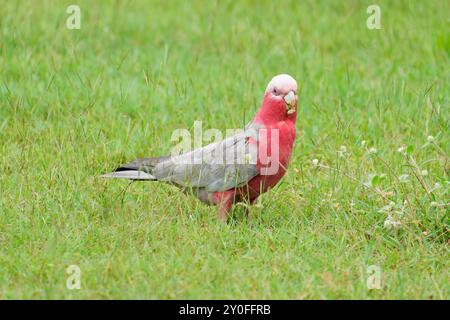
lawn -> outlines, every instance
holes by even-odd
[[[381,10],[381,29],[367,29],[368,8],[372,1],[13,1],[0,0],[0,298],[65,299],[131,298],[206,299],[450,299],[449,153],[450,75],[450,1],[375,1]],[[288,173],[274,189],[263,195],[246,219],[242,205],[235,208],[228,224],[219,223],[216,210],[166,184],[97,179],[98,175],[111,170],[119,164],[143,156],[168,154],[174,145],[170,138],[175,129],[186,128],[192,132],[194,121],[202,121],[203,129],[241,128],[257,111],[268,81],[278,73],[290,73],[301,85],[297,125],[298,135]],[[67,29],[68,5],[77,4],[81,11],[81,29]],[[67,285],[72,264],[81,273],[79,290]],[[376,287],[366,285],[375,276]]]

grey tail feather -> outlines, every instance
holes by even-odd
[[[136,180],[157,180],[152,174],[153,168],[159,163],[170,158],[168,155],[164,157],[158,157],[137,159],[129,163],[120,166],[113,172],[102,175],[99,177],[106,178],[118,178]]]
[[[164,156],[166,157],[159,157],[147,158],[137,159],[129,163],[125,164],[122,165],[115,170],[116,172],[121,171],[136,170],[141,171],[152,174],[152,170],[157,164],[170,158],[169,156]]]
[[[100,176],[102,178],[117,178],[122,179],[141,180],[157,180],[155,177],[150,174],[143,171],[133,170],[128,170],[126,171],[120,171],[108,173]]]

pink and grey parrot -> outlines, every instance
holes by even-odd
[[[277,184],[284,175],[287,169],[296,135],[297,101],[297,84],[294,78],[286,74],[282,74],[274,77],[267,86],[261,106],[251,123],[246,126],[244,130],[223,140],[192,151],[170,156],[138,159],[120,166],[113,172],[101,176],[107,178],[123,178],[133,180],[154,180],[166,182],[176,186],[185,192],[194,193],[202,202],[219,206],[219,219],[226,220],[233,204],[240,202],[254,203],[258,196]]]

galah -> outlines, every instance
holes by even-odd
[[[221,141],[187,152],[163,157],[146,158],[138,159],[118,167],[115,171],[101,176],[107,178],[124,178],[134,180],[155,180],[169,183],[178,187],[183,191],[194,194],[203,202],[219,206],[219,216],[220,220],[226,220],[233,204],[243,202],[254,203],[259,196],[277,184],[284,175],[287,169],[296,135],[297,101],[297,84],[294,78],[286,74],[282,74],[274,77],[267,86],[260,108],[251,122],[240,132]]]

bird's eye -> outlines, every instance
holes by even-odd
[[[278,93],[276,88],[273,88],[273,92],[276,96],[277,94]]]

